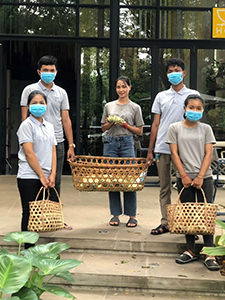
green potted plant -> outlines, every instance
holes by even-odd
[[[74,279],[72,275],[69,271],[80,264],[82,262],[72,259],[60,259],[60,253],[68,249],[69,245],[59,242],[37,245],[26,250],[21,251],[21,245],[24,243],[36,243],[40,236],[34,232],[11,232],[4,237],[4,241],[11,242],[18,242],[18,254],[10,253],[4,248],[0,251],[0,299],[6,296],[9,297],[4,300],[38,300],[45,291],[65,298],[76,299],[75,297],[62,287],[50,284],[51,280],[56,277],[61,278],[70,283],[74,282]]]
[[[203,247],[203,248],[201,252],[203,254],[219,257],[222,259],[220,259],[220,263],[222,266],[220,272],[222,273],[220,274],[225,276],[225,233],[221,234],[223,235],[216,236],[215,243],[215,247]],[[224,222],[220,220],[216,220],[216,224],[220,226],[224,231],[225,229],[225,224]]]

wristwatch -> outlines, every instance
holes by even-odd
[[[75,148],[77,146],[73,143],[72,143],[68,145],[70,146],[68,147],[72,147]]]

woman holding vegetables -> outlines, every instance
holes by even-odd
[[[133,135],[137,135],[141,136],[143,132],[143,121],[141,107],[129,99],[129,93],[131,89],[131,82],[129,78],[125,76],[120,76],[116,81],[116,92],[118,96],[118,99],[107,103],[104,108],[101,123],[102,129],[105,133],[104,140],[104,146],[103,155],[110,157],[135,157],[135,153]],[[137,226],[136,211],[137,203],[136,192],[124,192],[124,214],[130,217],[126,225],[126,226],[132,228]],[[120,221],[119,217],[122,213],[122,207],[121,203],[120,192],[109,192],[110,211],[113,216],[108,223],[112,226],[119,226]]]

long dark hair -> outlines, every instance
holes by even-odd
[[[116,85],[119,80],[120,80],[127,84],[130,88],[131,84],[131,80],[126,76],[119,76],[116,80]]]
[[[46,95],[42,92],[38,90],[35,90],[31,92],[28,97],[27,105],[29,106],[30,103],[32,99],[33,99],[35,95],[41,95],[44,99],[47,105],[47,99]]]

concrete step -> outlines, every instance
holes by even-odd
[[[225,296],[225,282],[223,276],[218,272],[212,272],[206,269],[201,260],[185,265],[176,264],[174,260],[175,256],[171,254],[167,256],[163,255],[132,253],[98,253],[92,252],[80,251],[78,252],[68,252],[62,255],[65,258],[74,258],[82,261],[83,263],[72,270],[75,280],[74,287],[105,288],[113,288],[125,290],[130,289],[140,290],[146,293],[150,293],[155,291],[168,293],[187,292],[198,295],[205,295],[209,294],[218,296],[221,295]],[[57,279],[54,283],[63,284],[63,280]]]
[[[193,293],[195,294],[189,292],[183,293],[179,291],[179,294],[170,292],[165,292],[157,290],[149,292],[139,290],[139,291],[133,289],[121,290],[106,288],[99,290],[93,288],[89,288],[85,290],[78,288],[72,288],[74,289],[69,291],[75,296],[77,300],[151,300],[149,299],[156,300],[202,300],[220,300],[224,299],[224,295],[206,294],[205,292],[204,296],[199,293]],[[47,293],[45,293],[42,297],[43,300],[62,300],[62,297],[61,297]]]

